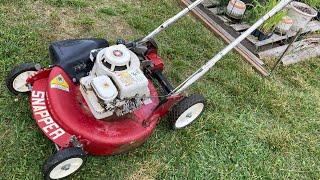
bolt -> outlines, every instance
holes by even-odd
[[[67,164],[65,165],[64,165],[61,169],[65,171],[69,170],[71,166],[71,164]]]
[[[191,118],[192,117],[192,113],[191,112],[186,115],[187,118]]]
[[[37,71],[41,70],[41,68],[42,68],[40,64],[36,64],[35,67]]]

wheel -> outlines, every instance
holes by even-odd
[[[171,120],[173,129],[180,129],[184,128],[189,125],[193,122],[203,113],[205,106],[205,100],[203,96],[198,94],[193,94],[192,96],[186,97],[180,101],[175,105],[172,107],[169,113],[169,117]]]
[[[82,167],[86,159],[86,153],[80,148],[75,147],[71,147],[66,149],[60,150],[55,154],[50,157],[46,162],[43,168],[43,173],[46,180],[52,180],[64,178],[74,173]]]
[[[33,63],[25,63],[17,66],[7,75],[6,80],[6,85],[10,92],[14,93],[12,94],[26,93],[30,91],[31,90],[27,87],[27,83],[26,80],[32,75],[37,72],[37,65]]]

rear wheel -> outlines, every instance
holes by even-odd
[[[86,154],[82,149],[82,148],[75,147],[71,147],[66,149],[60,150],[55,154],[48,159],[45,164],[43,170],[44,176],[46,180],[54,180],[64,178],[74,173],[80,169],[83,165],[86,159]]]
[[[186,127],[192,123],[203,113],[205,106],[205,100],[203,96],[198,94],[195,94],[190,96],[183,99],[175,105],[172,108],[169,113],[169,117],[171,120],[173,129],[181,129]]]
[[[14,94],[26,93],[30,91],[29,87],[27,87],[27,80],[30,76],[34,75],[37,71],[37,65],[34,63],[25,63],[17,66],[7,75],[6,80],[6,85],[10,92],[11,92]]]

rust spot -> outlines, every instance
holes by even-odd
[[[140,140],[134,141],[133,141],[128,144],[124,144],[118,147],[112,154],[115,155],[125,153],[130,151],[142,145],[145,141],[145,139]]]

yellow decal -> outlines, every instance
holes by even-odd
[[[126,85],[124,86],[129,86],[133,84],[133,80],[131,76],[127,71],[122,71],[124,72],[121,72],[117,75],[119,76],[121,81]]]
[[[61,74],[57,76],[51,80],[50,84],[51,88],[56,89],[57,89],[69,92],[69,86],[67,82],[65,80]]]

